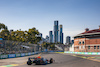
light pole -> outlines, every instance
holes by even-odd
[[[37,43],[38,48],[37,46],[38,51],[40,51],[40,47],[42,49],[42,46],[40,42],[42,41],[38,42]],[[35,36],[37,37],[41,37],[40,33],[39,35],[36,34]],[[40,45],[41,46],[38,45],[39,43]],[[41,51],[42,51],[43,50],[41,50]]]

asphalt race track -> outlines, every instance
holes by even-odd
[[[12,67],[100,67],[100,62],[98,62],[86,59],[78,57],[73,56],[71,55],[65,54],[51,53],[42,53],[41,56],[48,59],[52,58],[56,61],[52,64],[42,65],[37,65],[31,64],[33,65],[27,65],[26,62],[28,57],[23,57],[19,58],[6,59],[9,60],[10,61],[14,61],[15,59],[16,62],[14,62]],[[2,60],[0,60],[0,61],[4,61]],[[38,55],[33,55],[36,56]],[[3,59],[5,60],[7,60],[5,59]],[[10,65],[10,63],[8,64]],[[17,61],[18,61],[19,62],[17,62]],[[14,66],[14,64],[15,64],[15,65]],[[1,67],[1,66],[0,65],[0,67]],[[2,67],[3,67],[3,66],[2,65]],[[6,65],[6,67],[7,67],[7,66]],[[11,66],[9,66],[9,67],[10,67]]]

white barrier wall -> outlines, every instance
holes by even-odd
[[[74,52],[74,45],[73,43],[71,47],[69,47],[69,51]]]

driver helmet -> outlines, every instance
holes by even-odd
[[[42,57],[40,56],[36,57],[40,59]]]

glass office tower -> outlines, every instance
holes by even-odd
[[[58,43],[58,30],[59,32],[58,25],[58,21],[54,21],[54,43]]]
[[[60,25],[60,43],[63,44],[63,32],[62,25]]]
[[[66,43],[67,45],[70,44],[71,39],[70,36],[67,36],[66,39]]]
[[[53,43],[53,36],[52,31],[49,31],[49,42],[52,43]]]

